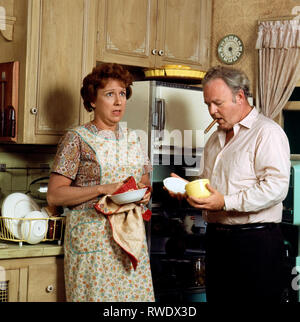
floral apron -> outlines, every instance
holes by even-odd
[[[108,219],[104,215],[97,213],[93,207],[80,205],[79,209],[70,210],[67,214],[66,229],[64,246],[65,250],[65,280],[67,301],[83,301],[87,302],[98,301],[131,301],[154,301],[152,281],[146,238],[143,245],[137,268],[135,271],[128,256],[113,239],[110,225]],[[95,153],[101,170],[101,184],[105,184],[124,181],[131,174],[138,183],[141,179],[144,161],[139,143],[134,132],[130,132],[126,129],[122,129],[122,136],[118,139],[112,139],[103,135],[96,135],[83,127],[79,127],[74,130],[92,149]]]

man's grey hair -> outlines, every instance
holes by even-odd
[[[251,95],[250,92],[250,82],[246,74],[242,71],[238,69],[231,68],[222,66],[216,66],[209,69],[204,78],[202,81],[203,88],[208,83],[212,80],[217,79],[222,79],[231,90],[233,95],[236,95],[240,89],[243,90],[246,99]]]

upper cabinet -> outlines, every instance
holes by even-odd
[[[0,142],[14,141],[18,143],[35,144],[56,144],[63,133],[68,129],[89,121],[92,115],[85,111],[80,95],[82,80],[92,69],[97,61],[118,63],[143,67],[158,67],[169,64],[185,64],[197,69],[205,70],[209,68],[212,0],[25,0],[0,0],[0,24],[8,26],[5,32],[0,33],[0,63],[17,61],[14,79],[18,79],[18,89],[13,97],[18,97],[16,116],[16,137],[10,140],[2,136]],[[1,94],[6,80],[1,72]],[[5,102],[0,96],[0,101]]]
[[[83,77],[90,72],[95,64],[96,18],[96,12],[97,4],[96,0],[32,0],[22,1],[14,0],[14,10],[16,17],[13,45],[16,49],[13,54],[13,59],[19,61],[19,104],[17,126],[17,143],[44,144],[56,144],[65,130],[83,123],[89,120],[90,116],[85,110],[81,101],[80,92]]]
[[[210,43],[212,8],[212,0],[118,0],[99,0],[98,15],[98,27],[96,57],[97,61],[110,62],[117,62],[123,64],[140,66],[145,67],[158,67],[168,64],[183,64],[188,65],[194,68],[206,69],[209,67],[210,53]]]
[[[158,0],[158,16],[157,25],[158,25],[155,50],[157,48],[156,62],[155,66],[178,63],[185,64],[196,68],[207,69],[209,66],[210,52],[210,44],[212,7],[211,0],[162,0]]]
[[[97,38],[96,57],[97,61],[110,62],[114,62],[123,64],[149,67],[155,64],[155,55],[152,54],[156,38],[157,0],[98,0],[98,27]]]
[[[28,0],[28,9],[27,46],[24,108],[24,125],[21,129],[21,140],[27,143],[40,143],[45,144],[56,143],[65,130],[88,121],[89,116],[83,108],[80,96],[80,90],[83,77],[91,70],[95,63],[94,51],[95,37],[95,18],[96,4],[94,0]]]

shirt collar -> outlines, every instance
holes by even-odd
[[[237,124],[239,124],[247,128],[251,128],[257,117],[259,113],[255,107],[254,106],[248,115]]]
[[[259,113],[255,107],[253,107],[246,117],[239,122],[237,123],[233,126],[234,136],[238,133],[241,127],[241,126],[245,127],[249,129],[251,128]],[[218,134],[219,140],[221,147],[224,147],[225,143],[226,136],[226,132],[222,130],[220,131],[219,129]]]

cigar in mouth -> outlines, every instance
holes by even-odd
[[[204,131],[204,134],[207,134],[217,121],[217,119],[214,119]]]

